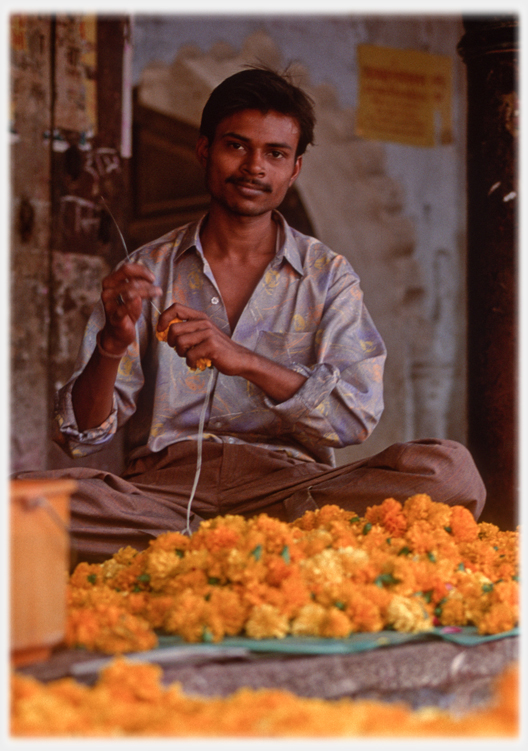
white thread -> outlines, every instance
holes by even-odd
[[[205,420],[214,381],[214,368],[211,368],[211,371],[203,406],[200,417],[197,441],[197,462],[194,481],[187,507],[187,523],[183,533],[191,536],[192,532],[190,528],[190,524],[191,508],[201,471],[202,463],[202,451]]]
[[[186,527],[182,533],[191,536],[190,522],[191,508],[201,471],[202,461],[202,449],[205,420],[213,384],[214,378],[214,370],[212,367],[210,377],[199,422],[199,430],[197,440],[197,463],[193,485],[188,503],[187,512],[187,522]],[[118,232],[126,254],[127,260],[131,260],[123,235],[116,220],[102,195],[101,199],[113,222]],[[101,352],[111,357],[118,357],[105,352],[97,340],[97,345]],[[161,315],[161,313],[152,300],[149,301],[156,312]]]

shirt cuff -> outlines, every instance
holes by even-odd
[[[334,389],[340,377],[340,371],[336,366],[326,363],[320,363],[311,368],[298,363],[295,363],[289,367],[307,378],[305,382],[291,398],[281,403],[277,403],[265,395],[264,402],[269,409],[283,418],[287,417],[289,422],[294,423],[314,411],[327,397]]]
[[[95,452],[115,435],[117,428],[117,404],[114,394],[111,414],[98,426],[81,432],[78,427],[72,403],[72,391],[74,380],[61,389],[56,395],[55,406],[55,426],[56,430],[55,441],[61,445],[72,457],[80,457]]]

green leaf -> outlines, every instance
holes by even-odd
[[[367,535],[369,533],[372,528],[372,523],[368,522],[364,525],[364,526],[362,531],[363,535]]]
[[[143,573],[137,577],[137,580],[143,583],[149,583],[151,578],[149,574],[147,573]]]
[[[95,585],[97,581],[97,575],[95,574],[91,574],[87,576],[87,580],[92,584]]]
[[[430,551],[428,551],[427,554],[428,559],[432,562],[436,562],[436,556]]]
[[[219,585],[220,583],[220,579],[216,577],[208,577],[208,584],[213,585]]]
[[[208,643],[212,643],[214,640],[212,632],[206,627],[204,625],[202,632],[202,641]]]
[[[283,550],[281,552],[281,556],[285,561],[288,565],[291,561],[290,555],[289,551],[288,546],[284,546]]]
[[[179,558],[183,558],[184,556],[184,551],[180,549],[175,549],[175,556],[176,554]]]
[[[492,591],[494,587],[494,584],[491,582],[487,583],[484,583],[482,586],[482,590],[484,593],[488,593]]]
[[[259,561],[261,557],[262,551],[262,545],[258,544],[251,552],[251,556],[252,554],[256,561]]]
[[[374,582],[377,586],[381,588],[381,587],[399,583],[401,581],[394,577],[392,573],[385,573],[377,576]]]
[[[405,555],[407,556],[408,555],[411,553],[411,549],[407,546],[405,546],[401,548],[397,554],[398,556]]]

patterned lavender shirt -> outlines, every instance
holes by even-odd
[[[72,384],[90,358],[95,346],[96,332],[104,326],[104,309],[100,301],[88,322],[72,379],[56,394],[56,441],[74,458],[95,452],[129,420],[130,459],[156,451],[180,440],[196,440],[204,400],[210,377],[214,379],[204,431],[204,440],[252,444],[274,450],[283,450],[293,457],[335,465],[333,448],[363,442],[375,428],[383,409],[382,380],[386,349],[365,307],[358,278],[347,260],[317,241],[290,228],[280,214],[274,214],[281,228],[277,252],[260,280],[232,332],[228,322],[222,298],[200,244],[199,231],[203,219],[177,229],[131,253],[131,261],[140,261],[156,275],[155,283],[165,291],[155,305],[162,311],[175,301],[204,312],[236,342],[308,377],[294,397],[278,404],[245,378],[224,375],[215,370],[191,371],[182,357],[154,336],[158,313],[148,301],[137,324],[137,339],[121,360],[114,393],[113,411],[101,426],[79,433],[71,401]]]

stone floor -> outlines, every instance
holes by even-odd
[[[247,654],[231,650],[220,651],[213,657],[211,652],[194,654],[191,649],[184,658],[160,659],[164,683],[180,682],[186,693],[206,696],[230,694],[242,686],[277,688],[289,690],[301,696],[334,699],[344,697],[367,698],[388,701],[404,701],[414,708],[430,705],[447,708],[456,713],[486,702],[492,694],[494,680],[506,666],[519,659],[519,637],[515,636],[468,647],[438,640],[427,640],[344,655],[281,655],[266,653]],[[85,683],[94,683],[101,663],[111,659],[99,653],[58,649],[46,660],[19,668],[19,672],[33,676],[45,682],[70,675]]]

